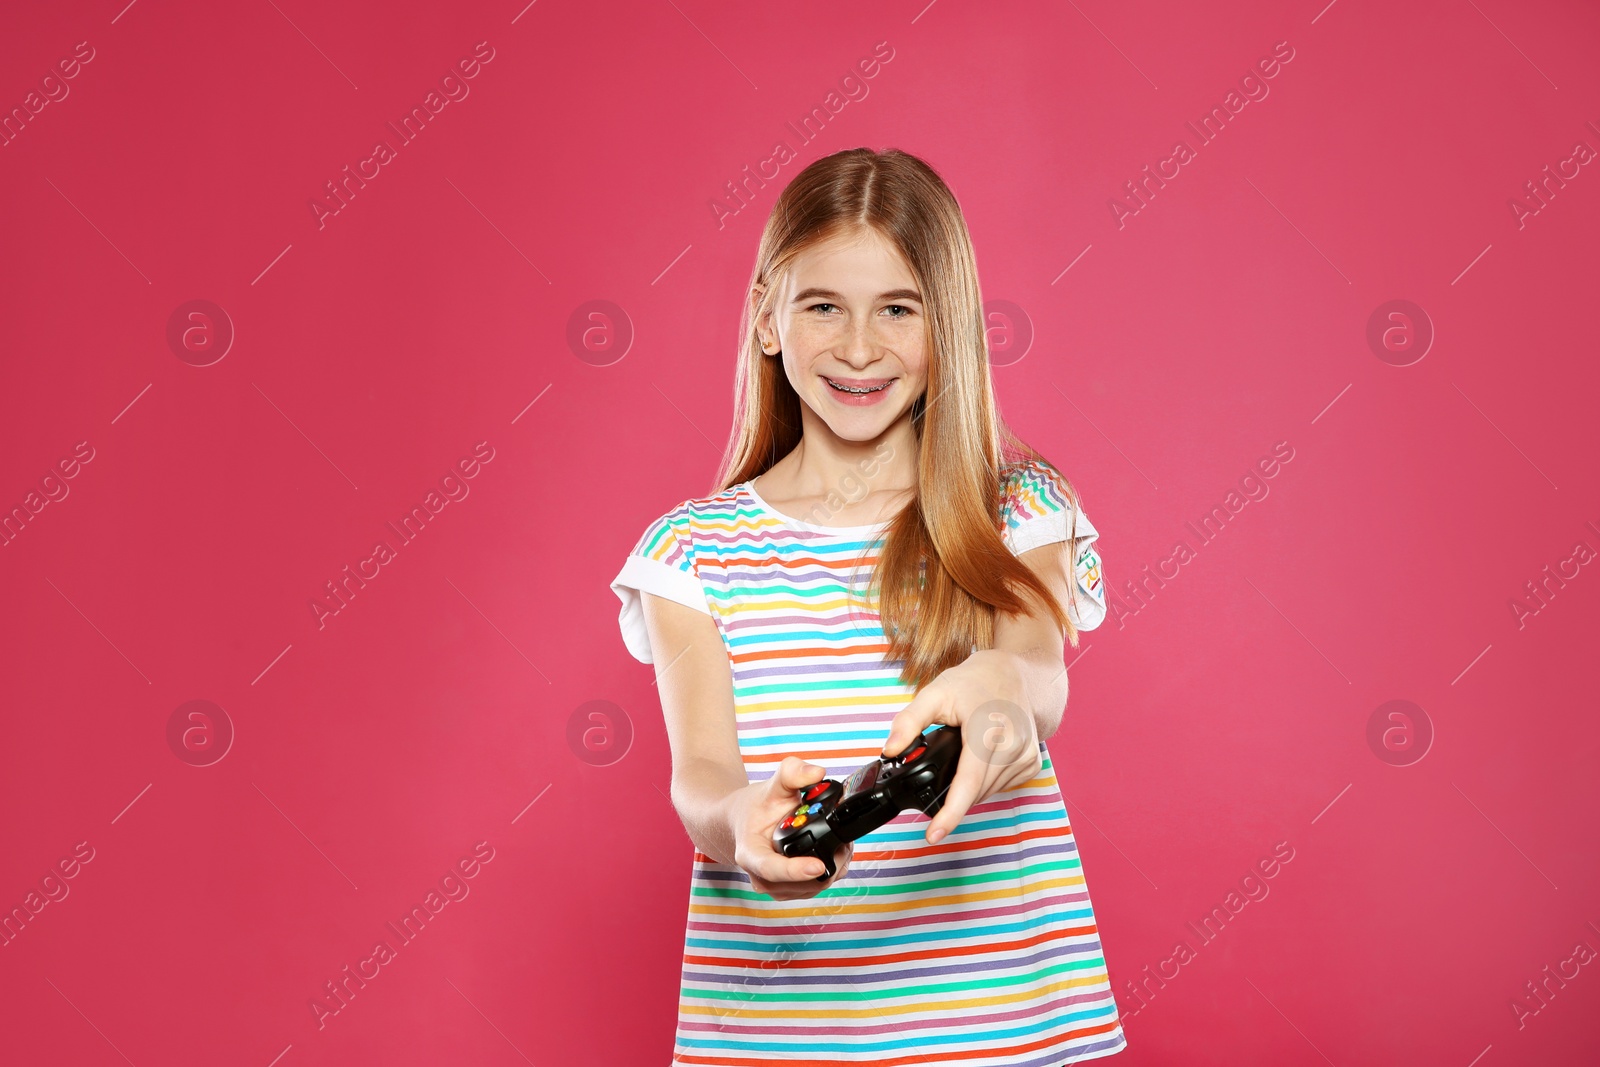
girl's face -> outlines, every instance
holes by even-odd
[[[786,377],[810,413],[804,413],[806,432],[815,432],[818,419],[841,440],[871,443],[908,414],[926,387],[926,323],[922,298],[909,267],[895,249],[874,230],[867,228],[811,248],[796,258],[769,315],[757,327],[764,352],[781,351]]]

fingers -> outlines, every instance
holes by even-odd
[[[985,775],[989,767],[969,750],[963,750],[958,762],[956,771],[938,814],[933,818],[925,835],[927,842],[935,844],[957,826],[971,808],[985,792]]]
[[[1035,749],[1028,757],[1001,767],[986,761],[976,749],[965,748],[959,760],[956,771],[939,812],[931,821],[925,836],[929,844],[935,844],[955,828],[973,807],[1010,788],[1024,784],[1037,776],[1042,766],[1042,758]]]
[[[812,856],[788,857],[779,852],[762,835],[755,835],[744,843],[735,856],[736,865],[746,871],[755,886],[763,892],[770,892],[769,887],[798,883],[815,878],[825,872],[822,861]]]
[[[774,852],[769,855],[759,855],[740,864],[750,875],[753,888],[777,900],[792,900],[809,898],[832,886],[846,875],[853,855],[854,843],[837,847],[834,856],[835,874],[824,881],[818,880],[826,872],[821,860],[813,856],[785,857],[780,853]]]
[[[829,882],[830,885],[844,877],[848,870],[854,851],[854,843],[852,842],[841,849],[835,858],[836,874]]]
[[[891,757],[898,755],[930,725],[940,720],[934,715],[929,703],[919,694],[898,713],[892,721],[890,731],[882,749],[882,756]]]
[[[778,900],[790,900],[811,897],[832,885],[845,875],[853,852],[853,842],[836,846],[834,857],[835,873],[824,881],[818,880],[827,873],[825,865],[815,856],[786,857],[773,844],[770,837],[771,826],[767,824],[765,833],[751,832],[735,857],[735,863],[748,874],[753,888]],[[768,799],[765,803],[775,810],[793,805],[793,793],[825,778],[826,769],[793,756],[783,758],[776,771],[768,780]]]
[[[848,852],[842,860],[839,854],[835,854],[835,875],[823,881],[818,879],[826,873],[821,860],[811,856],[790,858],[777,855],[778,862],[763,862],[757,865],[762,875],[752,875],[752,885],[757,891],[765,893],[777,900],[792,900],[809,898],[827,888],[844,876],[848,868]]]
[[[815,879],[825,873],[825,866],[821,860],[813,856],[788,857],[774,851],[760,866],[759,871],[763,879],[774,884],[790,882],[797,883]]]
[[[827,872],[823,862],[815,856],[785,856],[774,845],[771,838],[772,828],[794,804],[794,793],[825,778],[826,769],[795,756],[784,758],[767,782],[766,798],[758,808],[762,815],[746,825],[746,833],[734,862],[749,875],[753,888],[776,899],[787,900],[811,896],[831,883],[816,881]]]
[[[825,871],[820,864],[809,878],[801,896],[810,897],[830,887],[845,877],[849,868],[855,845],[851,843],[837,847],[833,856],[836,873],[824,881],[817,880]]]

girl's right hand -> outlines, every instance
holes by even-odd
[[[774,846],[773,833],[779,822],[797,807],[799,791],[825,777],[825,769],[789,755],[770,778],[736,791],[728,801],[735,846],[734,863],[748,874],[753,888],[778,900],[808,899],[828,888],[846,873],[853,850],[853,843],[841,845],[835,852],[836,875],[824,881],[816,880],[826,872],[821,860],[813,856],[786,857]]]

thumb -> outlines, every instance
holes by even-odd
[[[785,758],[776,777],[781,788],[789,790],[797,790],[821,780],[825,773],[825,768],[792,756]]]

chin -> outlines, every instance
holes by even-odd
[[[880,437],[906,414],[905,410],[885,419],[880,413],[874,412],[871,418],[845,419],[822,420],[839,439],[856,443],[868,443]]]

